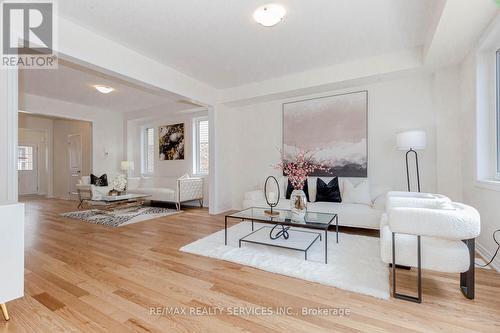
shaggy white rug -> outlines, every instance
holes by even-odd
[[[238,240],[251,232],[251,222],[242,222],[228,229],[228,246],[224,246],[224,230],[220,231],[198,240],[181,248],[180,251],[220,259],[258,268],[267,271],[323,284],[350,291],[385,299],[389,299],[389,266],[380,260],[379,238],[339,233],[339,243],[335,243],[335,232],[328,232],[328,264],[324,264],[324,241],[317,240],[308,252],[308,260],[305,261],[303,252],[250,243],[242,243],[242,247],[238,248]],[[255,229],[261,228],[262,224],[255,223]]]

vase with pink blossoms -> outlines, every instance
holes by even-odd
[[[287,176],[294,189],[290,196],[290,208],[293,214],[293,218],[299,220],[303,220],[307,212],[307,197],[303,189],[308,176],[317,171],[325,171],[330,169],[322,162],[319,162],[314,159],[313,153],[306,151],[299,151],[294,157],[282,156],[281,161],[276,167],[282,170],[284,175]]]

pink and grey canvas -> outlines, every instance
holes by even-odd
[[[293,156],[300,150],[313,151],[316,161],[323,161],[331,168],[327,171],[319,171],[314,175],[318,176],[363,177],[367,177],[367,91],[324,97],[288,103],[283,104],[283,151],[286,156]]]

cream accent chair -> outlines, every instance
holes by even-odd
[[[381,241],[381,256],[383,261],[392,265],[392,293],[393,297],[419,303],[422,301],[422,290],[421,269],[428,269],[442,272],[461,273],[460,284],[463,295],[470,299],[474,298],[475,275],[474,264],[475,239],[480,233],[480,217],[478,212],[472,207],[459,203],[453,202],[447,197],[435,194],[408,192],[389,192],[387,196],[386,211],[382,216],[380,233]],[[417,267],[418,271],[418,286],[417,297],[410,296],[396,293],[396,274],[397,266]]]

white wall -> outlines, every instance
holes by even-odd
[[[461,104],[460,127],[462,151],[463,187],[463,196],[464,202],[473,206],[478,210],[481,216],[481,234],[477,240],[477,247],[481,254],[488,258],[492,256],[497,247],[492,238],[492,235],[495,230],[500,229],[500,184],[493,184],[490,186],[478,180],[477,165],[478,159],[477,148],[483,143],[477,138],[480,130],[476,131],[478,118],[478,106],[482,103],[478,100],[483,95],[478,91],[477,72],[477,64],[475,54],[471,54],[462,65],[461,78]],[[493,264],[496,269],[500,270],[499,260],[497,259]]]
[[[18,119],[17,115],[18,105],[18,76],[17,70],[10,69],[8,70],[0,68],[0,156],[3,158],[0,158],[0,205],[17,202],[18,195],[17,180],[17,153],[18,131]]]
[[[428,148],[419,154],[421,175],[422,191],[435,192],[437,187],[436,128],[436,119],[433,107],[433,76],[429,74],[417,74],[410,76],[352,88],[347,90],[330,92],[319,95],[303,96],[294,100],[319,96],[325,96],[348,91],[368,90],[369,99],[368,114],[368,142],[369,146],[368,167],[368,176],[371,183],[389,185],[395,189],[406,189],[406,177],[403,152],[395,150],[395,136],[400,131],[417,128],[426,130],[428,137]],[[217,106],[215,122],[217,146],[217,175],[216,183],[219,194],[218,211],[240,207],[244,192],[261,187],[266,177],[271,174],[280,174],[271,167],[279,161],[279,153],[282,143],[282,103],[292,99],[286,99],[239,107]]]
[[[439,70],[434,74],[433,87],[433,97],[436,122],[436,170],[437,192],[446,195],[455,201],[461,202],[463,198],[462,193],[462,140],[464,136],[460,129],[460,119],[458,115],[460,114],[460,69],[456,66]]]
[[[143,131],[147,128],[155,128],[155,148],[154,173],[148,176],[159,177],[179,177],[186,173],[193,175],[193,119],[208,116],[208,111],[202,112],[168,114],[158,119],[147,119],[129,120],[127,123],[127,155],[129,160],[133,160],[135,165],[134,176],[141,176],[141,166],[142,142]],[[161,161],[158,157],[158,127],[165,125],[179,124],[177,123],[183,123],[185,132],[185,160]],[[209,203],[209,176],[203,176],[204,180],[204,205],[208,207]]]
[[[120,163],[124,158],[124,127],[123,114],[100,109],[93,108],[78,104],[27,94],[23,94],[20,99],[19,109],[34,114],[38,114],[92,122],[92,172],[99,174],[107,173],[109,176],[120,172]]]

